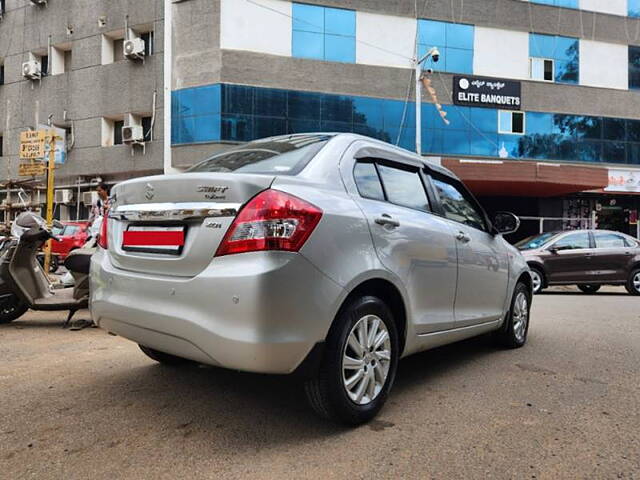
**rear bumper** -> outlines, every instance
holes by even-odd
[[[101,250],[92,257],[90,306],[93,318],[100,327],[146,346],[203,363],[252,372],[285,374],[293,372],[317,343],[324,340],[337,310],[342,288],[319,271],[301,255],[286,252],[250,253],[217,258],[200,274],[190,278],[143,274],[118,269],[112,265],[108,253]]]

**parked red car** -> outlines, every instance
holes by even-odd
[[[64,226],[61,230],[54,231],[54,234],[60,238],[61,242],[52,242],[52,252],[58,256],[58,259],[61,263],[66,258],[70,251],[82,247],[89,237],[88,229],[91,223],[87,221],[78,221],[76,222],[62,222]]]

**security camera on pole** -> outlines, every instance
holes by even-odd
[[[416,153],[422,156],[421,115],[422,93],[421,87],[422,73],[422,64],[431,57],[434,62],[438,62],[440,58],[440,53],[437,47],[433,47],[421,58],[416,57],[414,60],[415,75],[416,117]],[[418,52],[417,44],[416,46],[416,52]]]

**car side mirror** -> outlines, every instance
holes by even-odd
[[[65,226],[59,221],[54,219],[52,222],[52,226],[58,228],[62,228]]]
[[[550,247],[548,250],[549,252],[553,254],[557,254],[559,250],[557,247]]]
[[[507,234],[515,232],[519,229],[520,225],[520,220],[517,216],[512,213],[508,212],[497,212],[494,217],[493,221],[493,225],[494,229],[497,233],[503,234]]]

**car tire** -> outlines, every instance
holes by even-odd
[[[138,345],[141,351],[150,358],[164,365],[175,366],[184,365],[192,362],[190,360],[163,352],[158,351],[154,349],[142,345]]]
[[[24,315],[28,309],[28,305],[18,298],[15,294],[11,294],[8,298],[0,303],[0,324],[6,324],[10,323]]]
[[[640,295],[640,269],[635,269],[630,275],[626,287],[627,291],[632,295],[636,295],[636,296]]]
[[[577,287],[583,292],[588,294],[592,294],[597,292],[601,287],[601,285],[587,284],[582,284]]]
[[[531,267],[531,273],[533,289],[533,294],[537,294],[541,292],[545,287],[545,280],[544,273],[539,268],[535,267]]]
[[[59,268],[59,260],[57,256],[53,255],[52,254],[50,261],[49,269],[49,273],[56,273]]]
[[[394,382],[399,356],[399,339],[393,316],[386,304],[376,297],[365,296],[348,303],[338,314],[326,340],[324,355],[317,376],[305,383],[305,391],[311,407],[321,416],[339,423],[353,426],[365,423],[375,417],[384,405]],[[367,334],[367,338],[362,341],[362,336]]]
[[[496,333],[496,340],[500,346],[508,348],[519,348],[526,344],[530,321],[531,296],[528,287],[523,282],[519,282],[515,287],[509,312],[503,326]]]

